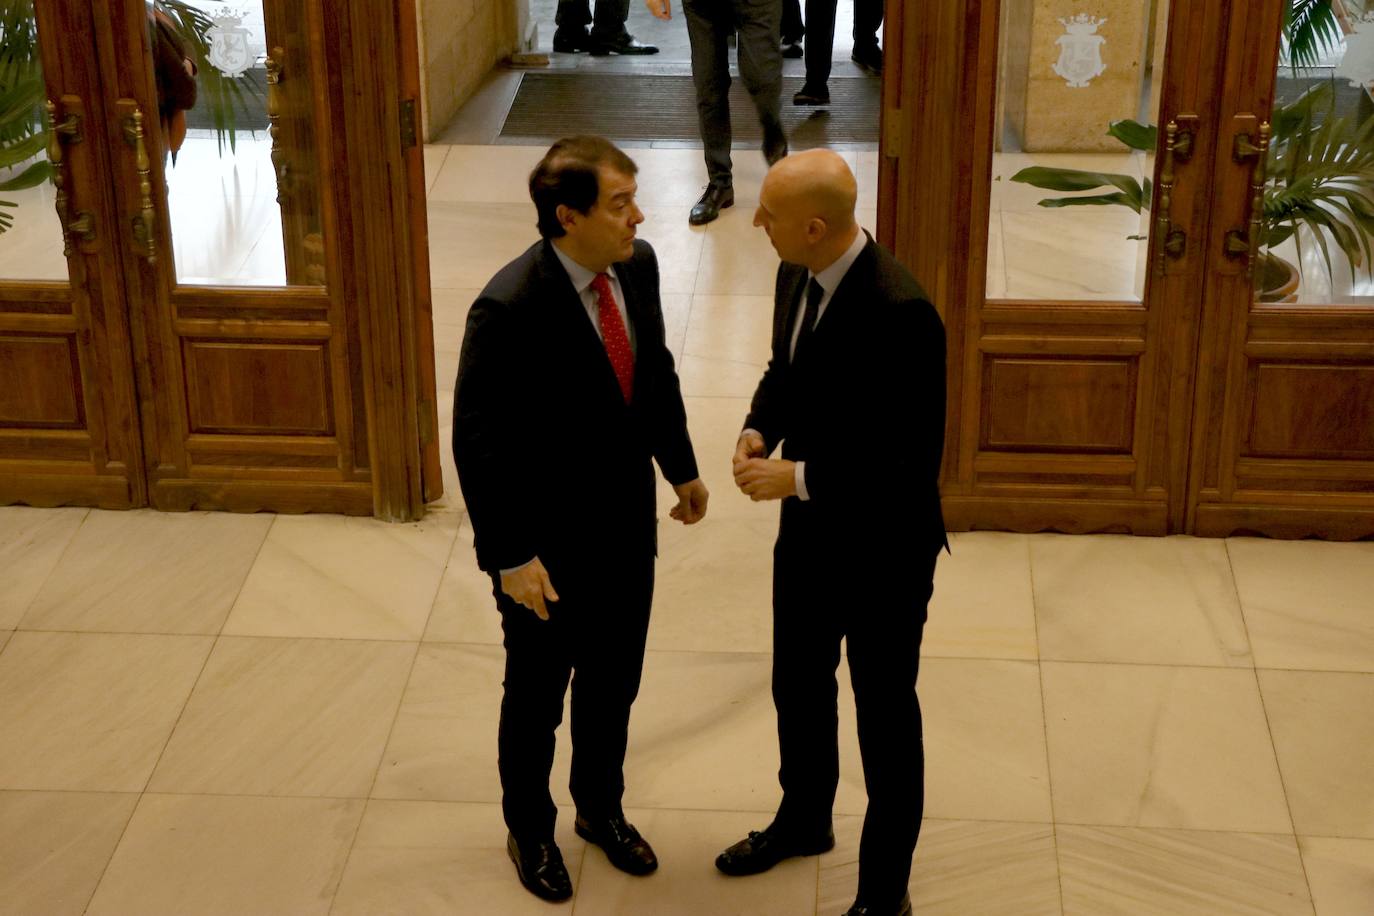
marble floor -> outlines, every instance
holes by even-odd
[[[679,362],[694,441],[714,499],[701,526],[664,526],[645,681],[632,726],[625,805],[663,860],[657,875],[632,880],[571,834],[566,733],[561,734],[554,778],[562,843],[578,892],[560,911],[523,892],[504,853],[494,746],[502,667],[499,626],[446,455],[449,493],[422,522],[401,526],[345,517],[0,509],[0,915],[491,914],[838,916],[853,896],[863,790],[850,692],[841,671],[842,769],[835,850],[750,879],[724,879],[710,864],[717,850],[766,822],[777,801],[775,725],[769,692],[769,574],[777,508],[755,505],[731,488],[727,457],[767,352],[773,253],[749,219],[764,168],[757,155],[739,156],[736,207],[704,230],[685,223],[700,186],[699,151],[637,148],[646,236],[659,251],[670,343]],[[1374,898],[1374,544],[958,533],[939,567],[920,683],[927,724],[927,818],[911,884],[919,913],[1368,916]],[[445,425],[466,307],[492,272],[534,240],[534,219],[522,185],[538,149],[434,146],[427,149],[439,396]],[[861,182],[863,223],[874,221],[876,154],[846,152]]]

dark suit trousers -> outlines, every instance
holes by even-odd
[[[614,39],[624,33],[630,7],[630,0],[596,0],[594,16],[591,7],[591,0],[559,0],[555,18],[556,25],[560,31],[565,29],[576,31],[592,23],[591,33],[599,39]]]
[[[806,43],[805,47],[806,83],[819,87],[828,80],[831,70],[836,19],[837,0],[805,0]],[[884,14],[883,0],[854,0],[853,43],[857,46],[876,43]]]
[[[740,75],[750,95],[764,131],[765,149],[783,138],[780,110],[782,63],[779,35],[782,0],[681,0],[689,35],[693,79],[696,92],[700,131],[710,183],[723,186],[732,184],[731,129],[728,93],[730,81],[727,38],[733,32],[738,34],[738,58]]]
[[[921,713],[915,687],[921,641],[939,548],[928,548],[903,560],[901,593],[880,602],[854,587],[864,580],[863,558],[840,562],[833,552],[833,538],[812,538],[804,525],[789,524],[785,518],[775,553],[773,693],[778,719],[783,799],[775,822],[780,828],[813,836],[829,827],[839,777],[837,683],[841,639],[845,640],[856,704],[858,737],[868,798],[859,856],[859,898],[881,906],[898,901],[906,890],[923,811],[924,771]],[[883,565],[877,556],[867,560]]]
[[[566,568],[545,562],[561,602],[549,605],[550,621],[542,621],[500,591],[499,576],[494,576],[494,591],[502,617],[506,662],[498,737],[499,767],[506,824],[517,838],[552,840],[557,811],[548,787],[555,749],[555,731],[561,722],[570,677],[572,685],[571,716],[572,761],[570,790],[579,813],[593,819],[619,814],[624,787],[623,772],[630,709],[639,689],[653,589],[654,567],[651,553],[647,558],[613,563],[610,568],[592,569],[589,562]]]
[[[800,40],[805,34],[805,28],[802,17],[801,4],[800,0],[784,0],[783,5],[781,27],[781,37],[784,42],[794,42]]]

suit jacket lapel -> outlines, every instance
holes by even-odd
[[[787,362],[791,362],[790,348],[799,313],[804,306],[806,286],[809,273],[805,268],[799,267],[792,281],[791,287],[787,294],[788,305],[781,326],[775,329],[775,345],[781,355],[787,358]]]

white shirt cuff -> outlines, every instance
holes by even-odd
[[[524,563],[514,567],[500,570],[500,575],[505,576],[519,571],[531,565],[538,557],[534,557]]]
[[[795,465],[795,477],[796,493],[799,500],[806,501],[810,499],[805,483],[805,461],[798,461]]]

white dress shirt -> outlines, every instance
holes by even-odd
[[[597,274],[579,264],[560,249],[556,243],[551,243],[553,249],[568,275],[598,336],[601,337],[599,314],[599,298],[592,285]],[[615,300],[628,336],[632,353],[636,353],[636,343],[634,330],[629,321],[623,293],[614,265],[607,267],[605,272],[609,277],[612,294]]]

